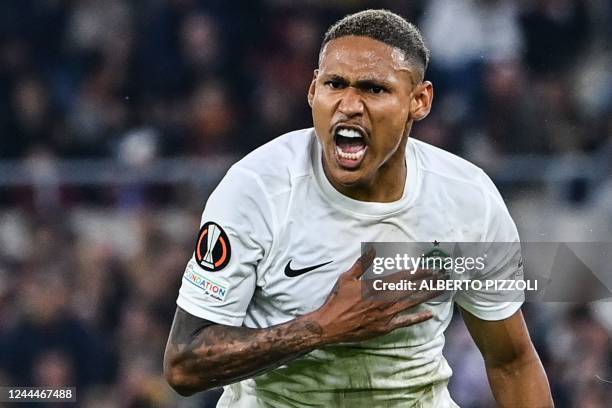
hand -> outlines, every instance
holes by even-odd
[[[388,296],[383,300],[374,300],[374,295],[368,295],[372,290],[364,290],[365,281],[359,279],[370,266],[375,256],[375,249],[371,248],[359,258],[351,268],[339,277],[334,288],[323,306],[313,313],[313,317],[322,329],[323,341],[328,344],[343,342],[359,341],[368,339],[388,333],[397,328],[410,326],[427,320],[433,317],[432,311],[426,311],[410,313],[400,313],[406,310],[441,295],[444,291],[397,291]],[[425,270],[420,270],[415,273],[401,271],[389,276],[379,278],[385,282],[397,282],[401,279],[406,279],[417,283],[425,279],[438,279],[436,272]]]

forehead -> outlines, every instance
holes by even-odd
[[[414,69],[405,57],[401,50],[374,39],[363,36],[345,36],[332,40],[327,43],[322,51],[319,66],[320,73],[341,74],[339,73],[365,75],[410,75],[414,73]]]

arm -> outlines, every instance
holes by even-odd
[[[468,330],[482,354],[484,359],[488,379],[495,399],[500,407],[554,407],[546,374],[529,336],[522,314],[520,310],[507,319],[498,321],[484,321],[465,311],[461,311]]]
[[[440,295],[440,292],[417,292],[408,299],[397,302],[377,302],[363,298],[360,277],[368,267],[374,256],[372,252],[357,261],[353,267],[341,275],[334,290],[325,303],[320,309],[280,325],[259,329],[215,324],[191,315],[179,308],[175,316],[164,358],[164,374],[169,384],[182,395],[190,395],[196,392],[232,383],[261,374],[327,344],[349,341],[359,341],[387,333],[397,328],[415,324],[433,317],[429,311],[399,315],[402,311]],[[431,277],[431,274],[414,274],[415,280]]]
[[[177,308],[165,354],[164,369],[166,378],[176,391],[183,395],[190,395],[196,392],[238,381],[242,379],[254,376],[266,370],[276,367],[310,351],[322,343],[321,326],[306,316],[280,325],[264,329],[257,329],[220,325],[193,316],[181,309]]]

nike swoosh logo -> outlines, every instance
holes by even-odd
[[[287,277],[296,277],[326,265],[332,262],[334,261],[329,261],[324,263],[313,266],[308,267],[299,269],[292,269],[290,265],[292,261],[293,260],[289,260],[289,261],[285,267],[285,268],[284,272]]]

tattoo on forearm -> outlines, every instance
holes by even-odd
[[[194,389],[199,389],[224,385],[255,376],[292,360],[313,350],[322,333],[322,328],[316,322],[297,319],[284,324],[264,329],[255,329],[243,327],[235,327],[213,324],[201,327],[201,322],[184,312],[178,312],[171,332],[168,351],[172,357],[170,364],[180,366],[183,373],[187,375]]]

